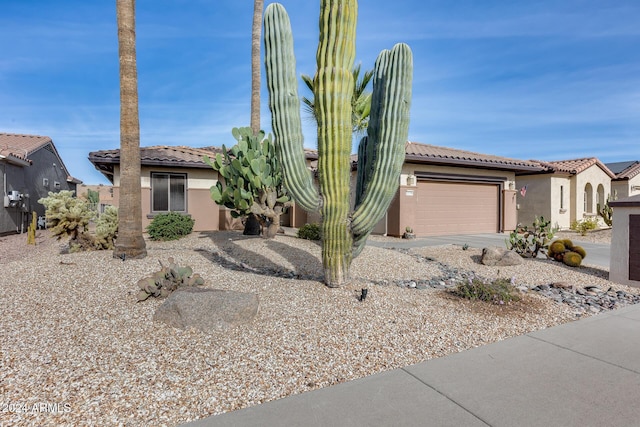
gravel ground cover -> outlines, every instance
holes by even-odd
[[[330,289],[317,281],[322,275],[319,244],[285,235],[272,240],[248,238],[237,232],[196,233],[176,242],[147,242],[147,259],[121,261],[108,252],[60,254],[60,244],[39,231],[38,245],[27,247],[25,235],[0,237],[0,264],[4,270],[0,283],[0,323],[2,343],[0,351],[0,425],[93,425],[170,426],[409,365],[574,320],[577,316],[571,308],[530,292],[518,303],[497,305],[461,300],[442,290],[371,285],[373,281],[427,278],[441,275],[440,264],[473,271],[485,277],[516,277],[516,283],[531,286],[563,281],[579,286],[593,285],[639,293],[636,289],[608,283],[606,271],[588,267],[573,270],[550,261],[527,260],[517,267],[488,267],[478,264],[480,251],[451,246],[416,249],[413,254],[367,246],[352,266],[353,281],[342,289]],[[136,304],[136,280],[158,269],[158,262],[171,256],[206,278],[206,287],[256,293],[260,301],[259,313],[252,323],[208,336],[196,330],[177,330],[151,321],[154,311],[163,301],[152,299]],[[370,289],[365,302],[357,299],[363,287]],[[415,255],[435,259],[419,261]]]

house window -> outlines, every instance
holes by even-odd
[[[584,194],[584,213],[592,213],[593,211],[593,190],[591,184],[587,183],[585,187]]]
[[[564,186],[561,185],[560,188],[560,209],[564,209]]]
[[[151,180],[152,206],[152,212],[166,212],[170,211],[179,212],[186,212],[186,174],[160,173],[151,173]]]

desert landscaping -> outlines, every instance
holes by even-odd
[[[584,290],[637,297],[639,290],[608,282],[606,270],[588,265],[588,257],[580,268],[570,268],[554,261],[526,259],[520,266],[488,267],[478,262],[482,250],[451,245],[401,251],[368,246],[353,263],[351,282],[336,290],[323,286],[319,244],[291,236],[279,235],[273,240],[244,236],[239,232],[195,233],[173,242],[147,241],[148,256],[142,260],[119,260],[109,251],[60,254],[61,243],[38,231],[36,246],[27,246],[25,234],[0,237],[0,263],[4,269],[1,295],[3,343],[0,355],[0,387],[5,400],[29,406],[43,402],[64,404],[68,410],[53,414],[1,412],[0,422],[27,425],[112,425],[173,425],[238,409],[435,358],[592,315],[589,310],[579,310],[529,289],[562,282],[574,292]],[[158,269],[158,262],[170,257],[190,266],[206,280],[203,287],[253,293],[259,298],[259,310],[252,322],[206,334],[195,329],[180,330],[152,320],[155,311],[164,301],[153,298],[138,303],[136,281]],[[499,277],[511,278],[522,291],[522,300],[501,305],[465,300],[448,293],[446,284],[463,279],[471,272],[488,279]],[[592,239],[606,240],[606,233],[592,233]],[[361,289],[368,288],[368,297],[360,302]]]

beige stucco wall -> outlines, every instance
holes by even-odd
[[[617,195],[618,198],[625,198],[630,196],[630,185],[629,180],[622,180],[620,181],[612,181],[611,186],[612,195],[613,194]]]
[[[504,178],[502,182],[503,188],[501,210],[502,222],[500,226],[503,230],[508,231],[515,229],[517,215],[515,197],[512,189],[515,185],[515,173],[511,171],[501,170],[484,169],[405,163],[402,168],[400,180],[400,187],[393,202],[388,210],[385,227],[387,234],[394,236],[400,236],[404,233],[406,225],[415,224],[415,205],[417,198],[417,180],[413,178],[413,185],[408,185],[407,177],[421,172],[451,175],[465,176],[484,177],[497,177]]]
[[[640,194],[640,175],[638,175],[628,180],[612,181],[611,185],[612,189],[611,190],[612,194],[616,194],[618,199],[620,199]]]
[[[597,216],[597,203],[604,203],[611,192],[611,177],[596,165],[594,165],[584,171],[576,175],[551,174],[518,176],[516,186],[518,190],[527,185],[526,197],[522,197],[518,192],[518,222],[524,225],[532,223],[537,215],[550,219],[552,224],[562,229],[568,229],[574,220],[580,220],[588,216]],[[588,182],[591,186],[592,195],[590,206],[585,212],[584,205],[585,197],[584,192]],[[563,190],[563,209],[560,202],[561,186]],[[598,197],[598,189],[602,190]]]
[[[600,203],[604,203],[611,191],[611,179],[598,165],[593,165],[575,176],[575,199],[574,212],[571,218],[572,221],[576,219],[580,220],[587,216],[592,216],[597,215],[597,206],[598,201],[597,192],[600,185],[604,188],[603,194],[604,198]],[[589,205],[585,212],[584,205],[585,197],[584,193],[587,183],[591,184],[593,194]]]
[[[536,216],[551,219],[552,225],[554,220],[552,213],[550,194],[551,192],[551,175],[546,174],[544,175],[529,175],[516,177],[516,206],[518,214],[517,220],[520,225],[531,225],[534,221]],[[527,188],[524,198],[520,191],[525,185]]]
[[[550,217],[552,225],[561,229],[569,229],[571,222],[571,182],[571,177],[567,176],[550,176],[550,196],[549,200],[550,208]]]
[[[142,222],[144,230],[149,225],[152,219],[151,204],[151,172],[183,173],[187,175],[187,213],[195,220],[194,231],[211,231],[219,229],[221,209],[210,197],[210,189],[217,181],[217,173],[211,169],[181,168],[154,167],[142,166],[141,171]],[[114,169],[114,203],[116,207],[119,199],[120,178],[118,165]]]
[[[610,267],[609,280],[614,282],[631,286],[640,287],[640,281],[628,280],[629,274],[629,214],[637,214],[640,210],[638,207],[620,207],[614,207],[615,211],[613,218],[613,223],[610,254]]]
[[[407,185],[407,177],[418,172],[427,172],[449,174],[468,175],[494,177],[505,177],[504,186],[505,189],[509,189],[512,183],[515,187],[515,173],[511,171],[500,170],[482,169],[447,166],[428,165],[405,163],[402,168],[400,185]]]

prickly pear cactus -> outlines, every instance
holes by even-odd
[[[223,144],[222,151],[214,158],[204,157],[204,161],[220,174],[224,180],[225,186],[219,181],[210,189],[212,199],[218,204],[231,209],[231,215],[235,218],[253,213],[266,229],[265,237],[274,237],[280,225],[280,217],[291,204],[291,199],[283,186],[282,170],[275,154],[275,150],[270,135],[266,136],[264,132],[254,135],[251,127],[244,128],[233,128],[232,133],[237,142],[229,151]]]
[[[192,268],[188,266],[181,267],[175,263],[174,259],[170,257],[166,266],[159,260],[161,269],[150,276],[140,279],[137,283],[140,289],[138,296],[138,302],[143,301],[151,297],[166,297],[172,292],[182,286],[198,286],[204,284],[204,279],[198,274],[193,274]]]
[[[351,144],[352,132],[351,126],[353,82],[352,71],[355,53],[356,22],[358,5],[356,0],[320,0],[320,34],[317,55],[317,71],[313,79],[318,129],[318,190],[314,186],[312,177],[305,160],[300,117],[300,101],[298,96],[292,33],[288,15],[282,5],[274,2],[267,7],[264,20],[266,76],[276,149],[283,166],[285,185],[296,202],[303,208],[310,211],[319,211],[321,215],[322,254],[326,285],[333,287],[340,286],[348,279],[352,259],[359,254],[374,226],[384,215],[397,191],[408,133],[412,77],[412,52],[406,44],[398,44],[391,50],[383,50],[376,61],[370,117],[366,138],[360,141],[355,211],[350,211]]]

